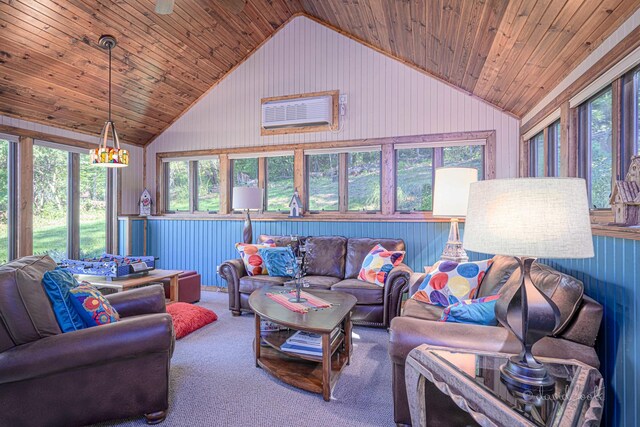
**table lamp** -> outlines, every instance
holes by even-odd
[[[553,332],[558,326],[560,313],[553,301],[537,288],[531,278],[531,267],[536,258],[589,258],[594,256],[586,184],[582,178],[522,178],[481,181],[471,184],[465,225],[464,246],[467,250],[484,253],[513,256],[518,260],[520,267],[520,285],[511,297],[500,298],[496,304],[496,317],[501,324],[514,333],[522,345],[522,351],[501,367],[501,379],[507,384],[525,390],[548,393],[555,383],[543,365],[532,356],[532,347],[537,341]]]
[[[436,168],[435,173],[433,203],[433,217],[450,217],[450,229],[448,239],[440,259],[453,261],[459,263],[468,261],[468,257],[460,240],[459,227],[459,218],[466,216],[470,184],[477,181],[478,172],[477,169],[469,168],[450,167],[448,168]]]
[[[246,217],[243,232],[243,239],[244,243],[252,243],[252,228],[249,210],[258,210],[262,209],[263,201],[262,203],[263,189],[252,187],[234,187],[232,197],[232,206],[233,210],[242,210],[246,211]]]

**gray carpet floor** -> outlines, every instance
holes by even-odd
[[[325,402],[320,395],[309,393],[284,384],[259,368],[255,367],[252,348],[254,325],[253,315],[244,314],[240,317],[232,317],[229,311],[227,294],[218,292],[203,292],[200,305],[217,312],[218,320],[178,341],[172,360],[170,387],[170,408],[164,426],[375,426],[393,426],[391,380],[391,363],[387,352],[388,332],[383,329],[354,327],[354,351],[351,364],[345,367],[334,389],[331,402]],[[135,426],[146,425],[143,417],[104,425]]]

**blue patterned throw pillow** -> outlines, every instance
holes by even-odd
[[[260,248],[259,253],[263,260],[269,275],[273,277],[293,277],[297,271],[297,265],[295,256],[291,247],[289,246],[282,247]]]
[[[461,323],[494,326],[498,324],[495,313],[495,306],[497,301],[501,296],[495,295],[471,300],[464,300],[448,306],[443,311],[440,321],[447,322]]]
[[[42,280],[43,287],[51,303],[56,318],[62,332],[70,332],[83,329],[85,328],[84,322],[76,311],[72,303],[73,298],[70,293],[70,290],[78,286],[78,284],[73,275],[66,271],[61,269],[56,269],[45,273]]]
[[[98,326],[117,322],[120,318],[118,313],[111,305],[105,297],[93,286],[85,282],[70,290],[74,306],[84,323],[86,327]]]

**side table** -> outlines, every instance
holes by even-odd
[[[428,425],[448,415],[429,412],[428,398],[425,400],[425,380],[433,383],[441,392],[450,397],[461,410],[467,412],[479,425],[486,426],[517,427],[540,427],[599,426],[604,402],[604,387],[602,378],[598,370],[575,360],[537,358],[546,365],[550,373],[556,380],[556,388],[553,395],[543,396],[511,390],[500,379],[500,367],[512,354],[469,351],[425,345],[413,349],[407,356],[405,378],[413,427]]]

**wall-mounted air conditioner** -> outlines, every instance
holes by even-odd
[[[262,103],[262,128],[267,131],[282,130],[289,128],[297,128],[297,130],[304,130],[300,128],[312,128],[315,130],[328,130],[334,127],[334,112],[337,96],[336,94],[325,94],[317,96],[301,97],[286,99],[265,99]]]

